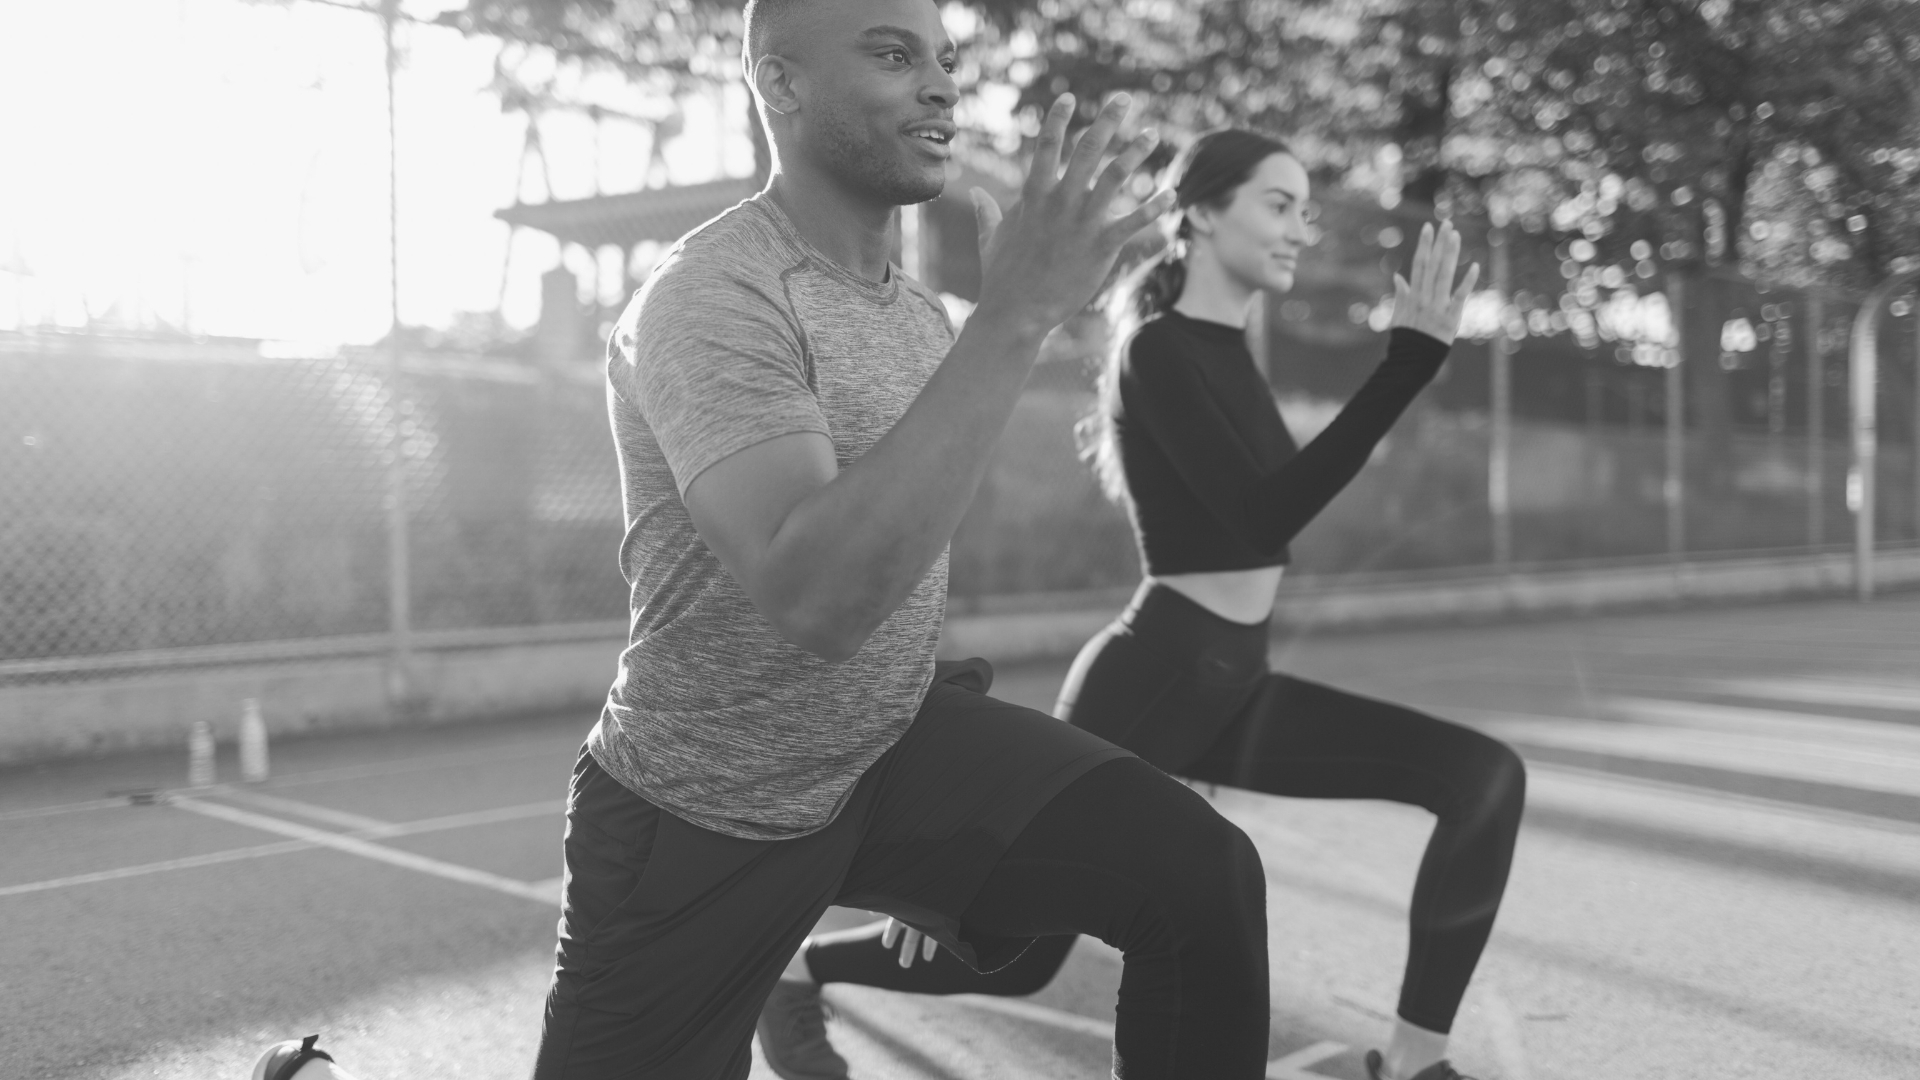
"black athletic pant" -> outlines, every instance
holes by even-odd
[[[1524,766],[1509,747],[1481,733],[1415,711],[1268,671],[1266,628],[1223,620],[1172,589],[1150,585],[1119,620],[1083,648],[1062,692],[1058,714],[1175,775],[1277,795],[1317,798],[1373,798],[1418,805],[1438,818],[1417,877],[1411,905],[1409,953],[1398,1010],[1403,1018],[1428,1030],[1448,1032],[1490,931],[1502,897],[1524,801]],[[809,949],[808,966],[820,982],[848,982],[919,993],[1028,994],[1047,984],[1067,957],[1071,938],[1039,942],[1014,964],[988,975],[977,975],[945,953],[902,970],[893,952],[881,947],[878,923],[862,937],[839,937]]]
[[[1123,750],[1037,712],[994,700],[954,679],[935,684],[908,733],[862,776],[836,820],[818,832],[782,841],[746,841],[691,826],[623,787],[584,752],[574,774],[565,844],[567,878],[558,957],[534,1080],[745,1080],[754,1022],[774,981],[826,907],[835,903],[893,913],[990,969],[1014,959],[1031,941],[1094,934],[1121,950],[1125,958],[1116,1025],[1115,1072],[1126,1080],[1255,1080],[1264,1075],[1269,1026],[1264,877],[1253,843],[1195,793]]]

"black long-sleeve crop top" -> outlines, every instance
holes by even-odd
[[[1113,418],[1133,523],[1146,572],[1154,575],[1251,569],[1288,563],[1288,543],[1349,483],[1414,397],[1435,376],[1450,347],[1427,334],[1404,328],[1393,329],[1385,358],[1336,418],[1304,448],[1298,447],[1279,414],[1267,382],[1255,366],[1239,328],[1169,312],[1142,324],[1125,346],[1119,374],[1119,404]]]

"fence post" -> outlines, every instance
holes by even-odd
[[[1511,282],[1510,253],[1504,226],[1497,226],[1489,231],[1492,285],[1501,306],[1497,328],[1489,341],[1490,361],[1490,411],[1488,477],[1488,495],[1492,534],[1493,560],[1497,566],[1508,567],[1512,559],[1512,529],[1510,491],[1512,393],[1511,388],[1511,366],[1512,344],[1505,329],[1505,308],[1509,301]]]
[[[387,476],[386,524],[390,650],[387,676],[389,705],[396,710],[406,709],[415,697],[412,660],[410,590],[410,547],[407,493],[406,430],[402,411],[405,399],[401,358],[401,323],[398,301],[397,141],[395,79],[398,58],[394,37],[398,0],[384,0],[381,11],[384,35],[389,164],[389,224],[390,324],[386,354],[386,379],[389,390],[391,426]]]
[[[1825,378],[1823,358],[1824,312],[1823,297],[1817,291],[1806,294],[1803,337],[1806,343],[1808,408],[1806,458],[1807,476],[1807,542],[1810,549],[1824,545],[1824,430]]]
[[[1856,589],[1859,600],[1870,600],[1874,593],[1874,542],[1877,447],[1877,385],[1879,314],[1893,294],[1920,275],[1920,270],[1910,270],[1893,276],[1869,293],[1855,317],[1850,346],[1851,414],[1853,459],[1848,480],[1849,507],[1854,511]]]
[[[1668,301],[1676,329],[1672,354],[1664,375],[1666,409],[1665,440],[1665,463],[1666,475],[1662,490],[1666,513],[1667,552],[1670,558],[1678,562],[1684,557],[1686,542],[1684,512],[1684,483],[1685,449],[1683,366],[1686,362],[1686,292],[1684,280],[1676,273],[1667,282]]]

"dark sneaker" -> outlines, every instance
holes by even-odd
[[[1405,1080],[1473,1080],[1453,1068],[1448,1061],[1444,1059],[1421,1070]],[[1365,1056],[1365,1063],[1369,1080],[1387,1080],[1383,1055],[1377,1050],[1369,1050]]]
[[[848,1080],[848,1063],[834,1050],[827,1038],[825,1006],[818,986],[781,979],[769,996],[758,1019],[757,1032],[763,1053],[770,1067],[782,1080]]]
[[[251,1074],[251,1080],[292,1080],[310,1061],[319,1060],[330,1062],[334,1060],[329,1054],[315,1048],[318,1034],[306,1036],[303,1040],[283,1041],[270,1047],[256,1063]]]

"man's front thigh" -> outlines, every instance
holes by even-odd
[[[620,874],[575,864],[577,845],[570,844],[570,882],[569,909],[605,912],[590,926],[568,924],[549,1001],[538,1080],[642,1076],[652,1080],[708,1080],[746,1076],[754,1019],[782,969],[833,899],[854,845],[837,830],[786,841],[753,841],[721,836],[660,812],[644,866],[623,885]]]

